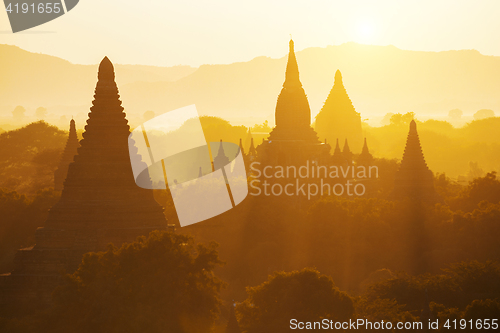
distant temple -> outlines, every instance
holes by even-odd
[[[321,139],[326,139],[330,142],[334,142],[335,139],[343,140],[348,139],[352,150],[355,152],[359,152],[362,146],[362,136],[361,119],[360,115],[355,109],[347,93],[342,81],[342,75],[338,69],[335,74],[334,84],[322,108],[316,117],[315,128],[318,135]]]
[[[230,159],[229,158],[225,153],[222,140],[220,140],[220,143],[217,155],[214,158],[214,162],[213,160],[214,166],[214,170],[222,169],[225,166],[230,163]]]
[[[358,157],[357,162],[358,165],[369,166],[371,165],[374,159],[372,155],[369,151],[366,138],[364,138],[364,144],[361,153]]]
[[[433,180],[433,173],[428,167],[425,161],[417,131],[417,127],[416,123],[413,119],[410,124],[410,128],[403,156],[400,167],[395,176],[394,196],[399,198],[404,197],[409,197],[430,200],[434,200],[436,196]]]
[[[69,164],[73,161],[74,157],[77,153],[77,149],[80,147],[76,132],[75,121],[72,119],[70,122],[70,128],[68,137],[65,148],[60,161],[59,165],[57,169],[54,173],[54,187],[55,191],[62,191],[64,182],[66,178],[68,172]]]
[[[290,39],[288,61],[285,74],[285,79],[282,90],[278,97],[275,113],[275,120],[276,126],[271,132],[267,140],[257,147],[258,154],[262,157],[270,164],[291,164],[310,159],[317,159],[322,155],[328,154],[327,145],[320,142],[316,133],[311,126],[311,113],[308,100],[299,78],[299,72],[294,50],[294,42]]]
[[[94,98],[78,153],[69,167],[60,200],[50,209],[48,218],[43,228],[38,228],[35,235],[36,243],[34,247],[21,250],[16,254],[12,273],[0,277],[0,299],[3,305],[24,307],[28,304],[44,305],[50,302],[51,292],[60,282],[62,270],[70,274],[78,267],[85,252],[104,250],[109,242],[119,246],[123,243],[134,241],[138,236],[148,235],[150,231],[167,227],[162,207],[156,202],[151,191],[140,188],[135,183],[130,160],[128,141],[130,130],[118,93],[113,65],[106,56],[100,64]],[[70,140],[74,143],[74,132],[70,131]]]

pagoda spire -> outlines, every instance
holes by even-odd
[[[223,145],[222,139],[221,138],[217,156],[214,159],[214,170],[217,170],[222,168],[230,162],[229,158],[226,155],[224,150]]]
[[[346,137],[344,145],[342,152],[342,155],[344,159],[344,160],[347,164],[351,164],[352,162],[352,155],[353,155],[349,147],[348,140]]]
[[[249,152],[249,156],[250,155],[256,156],[257,153],[254,145],[254,140],[252,136],[251,140]]]
[[[302,87],[299,77],[299,72],[296,58],[294,50],[294,43],[292,39],[290,39],[289,44],[289,52],[287,65],[285,75],[285,81],[283,85],[284,88],[298,88]]]
[[[410,126],[405,148],[399,170],[396,172],[395,179],[394,193],[397,197],[406,196],[429,198],[434,198],[435,191],[433,183],[433,173],[428,167],[425,161],[418,134],[416,121],[412,119]]]
[[[333,155],[332,160],[332,161],[334,165],[338,165],[342,164],[343,158],[339,143],[339,139],[337,137],[336,142],[336,144]]]
[[[239,141],[239,148],[241,152],[241,153],[244,157],[245,154],[242,142],[242,138],[240,138]]]
[[[348,95],[343,83],[343,79],[340,70],[337,70],[334,76],[334,84],[327,97],[322,108],[316,117],[315,128],[320,138],[326,138],[330,141],[337,137],[343,137],[348,138],[351,144],[351,148],[355,151],[361,150],[363,140],[360,114],[356,111],[351,100]]]
[[[275,120],[276,126],[270,134],[269,141],[282,140],[303,140],[316,143],[319,143],[315,132],[310,130],[311,114],[309,103],[306,95],[299,78],[299,72],[294,50],[294,42],[290,39],[289,48],[288,61],[285,74],[285,80],[280,94],[277,101],[275,115]]]
[[[368,147],[366,138],[364,138],[364,144],[361,153],[358,158],[358,161],[357,161],[359,165],[366,165],[370,164],[373,160],[373,157],[370,153]]]
[[[60,273],[63,269],[70,274],[78,268],[84,253],[102,251],[111,243],[118,247],[127,242],[132,242],[140,236],[146,236],[153,230],[168,228],[162,207],[154,200],[153,191],[144,189],[136,185],[130,158],[141,159],[136,150],[129,153],[129,138],[130,130],[118,93],[113,66],[106,56],[99,66],[98,77],[94,97],[83,136],[73,162],[69,164],[67,175],[59,201],[50,209],[44,227],[37,229],[35,233],[36,244],[31,249],[22,249],[22,255],[17,255],[14,260],[14,268],[11,275],[13,285],[23,298],[35,303],[47,303],[54,288],[61,282]],[[76,132],[70,125],[70,140],[75,141]],[[40,285],[41,278],[45,282]]]
[[[106,56],[99,65],[98,78],[93,101],[78,152],[70,166],[60,201],[52,208],[45,226],[53,228],[64,227],[78,228],[83,225],[88,228],[92,224],[101,227],[119,227],[159,226],[166,223],[161,207],[155,201],[151,191],[140,188],[136,185],[131,165],[130,158],[141,158],[137,155],[130,155],[128,138],[130,133],[130,128],[118,93],[113,64]],[[150,219],[143,217],[139,218],[135,212],[142,211],[146,212],[146,207],[150,209]],[[69,210],[68,216],[56,212]],[[91,210],[87,205],[93,206]]]
[[[410,127],[405,149],[403,155],[400,169],[419,169],[429,171],[429,169],[425,161],[418,134],[417,130],[417,126],[415,120],[410,121]]]
[[[59,191],[63,191],[63,185],[67,175],[68,171],[69,164],[73,161],[74,157],[77,153],[77,150],[79,146],[79,142],[77,137],[75,121],[71,118],[69,133],[65,148],[62,155],[58,168],[54,173],[54,190]]]

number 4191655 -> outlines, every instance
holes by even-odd
[[[60,3],[39,3],[36,7],[34,3],[21,3],[23,4],[15,3],[16,4],[9,3],[6,8],[6,11],[10,14],[14,12],[15,14],[22,13],[31,13],[36,14],[34,13],[42,14],[44,13],[49,14],[53,13],[57,14],[61,12],[62,8]]]
[[[462,319],[458,321],[456,320],[447,320],[443,326],[448,329],[475,329],[482,330],[480,329],[488,330],[490,329],[495,330],[499,329],[498,319],[486,319],[468,320]]]

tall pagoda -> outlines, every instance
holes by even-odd
[[[119,247],[122,243],[134,241],[138,236],[145,235],[156,229],[166,229],[167,226],[162,207],[155,201],[152,191],[143,189],[136,185],[131,166],[130,157],[137,158],[141,157],[129,155],[128,138],[130,130],[118,92],[113,65],[106,56],[100,64],[94,98],[78,153],[69,167],[60,200],[50,209],[48,217],[43,228],[38,228],[35,235],[36,243],[34,247],[21,250],[16,254],[12,273],[2,277],[0,292],[3,300],[10,300],[10,304],[17,302],[33,302],[39,304],[49,304],[52,290],[60,283],[62,270],[70,274],[78,267],[84,253],[104,250],[109,242]]]
[[[409,134],[408,135],[406,145],[400,167],[395,176],[394,195],[396,197],[409,197],[428,200],[433,200],[436,198],[436,194],[433,182],[433,174],[426,164],[418,135],[416,122],[413,119],[410,124]]]
[[[324,152],[324,145],[320,142],[316,133],[311,126],[311,113],[308,100],[299,78],[299,72],[296,58],[294,50],[294,42],[290,39],[289,46],[289,51],[284,83],[281,91],[278,97],[275,112],[275,126],[268,138],[257,149],[258,154],[264,157],[268,163],[283,163],[287,164],[314,158],[316,158]]]
[[[349,97],[343,84],[341,72],[338,69],[335,74],[334,84],[322,108],[316,117],[315,128],[318,135],[321,139],[326,139],[330,142],[337,138],[341,139],[348,139],[351,145],[351,149],[355,152],[361,150],[362,144],[362,136],[361,119],[360,114],[356,112],[351,100]]]
[[[80,145],[77,136],[75,122],[72,118],[70,124],[70,128],[68,137],[65,148],[62,155],[59,165],[57,169],[54,173],[54,191],[62,191],[64,182],[66,178],[68,171],[69,165],[73,160],[75,156]]]

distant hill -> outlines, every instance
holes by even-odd
[[[329,46],[325,48],[309,48],[296,53],[302,82],[309,99],[313,116],[318,112],[333,84],[334,74],[337,69],[341,70],[345,87],[357,111],[361,113],[362,119],[382,116],[389,112],[414,112],[419,116],[445,117],[450,109],[460,108],[468,116],[480,109],[491,109],[500,113],[500,57],[485,56],[474,50],[434,52],[408,51],[391,46],[373,46],[348,43],[338,46]],[[258,123],[267,118],[272,122],[276,100],[283,82],[286,60],[286,56],[279,59],[259,57],[247,62],[224,65],[204,65],[195,70],[189,67],[116,66],[117,78],[124,106],[131,117],[138,119],[147,109],[159,114],[194,102],[202,114],[219,116],[234,122]],[[0,114],[7,117],[5,106],[23,105],[28,107],[46,106],[50,112],[63,113],[64,106],[77,106],[85,115],[91,101],[96,79],[96,66],[74,65],[64,60],[44,55],[30,53],[13,46],[0,45]],[[300,49],[300,40],[295,43]]]
[[[97,65],[76,65],[56,57],[28,52],[15,46],[0,44],[0,115],[4,117],[9,116],[14,106],[22,105],[28,109],[32,109],[42,106],[47,107],[49,111],[58,113],[63,114],[65,109],[72,109],[76,107],[89,107],[91,102],[97,78]],[[194,72],[196,68],[185,66],[161,67],[138,65],[116,65],[117,79],[120,86],[134,82],[166,82],[175,81]]]

